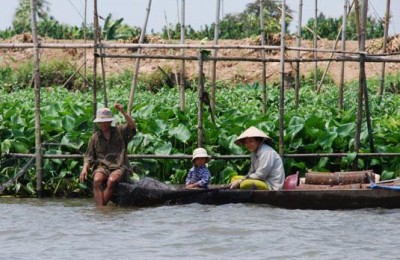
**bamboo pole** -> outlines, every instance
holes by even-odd
[[[125,54],[120,55],[116,54],[104,54],[103,57],[108,58],[128,58],[132,59],[136,58],[147,59],[161,59],[188,60],[197,61],[199,57],[193,56],[185,56],[183,59],[182,56],[163,55]],[[236,61],[259,62],[280,62],[280,58],[265,58],[265,59],[254,57],[255,58],[239,57],[224,57],[220,56],[216,58],[208,57],[208,60],[229,61]],[[344,55],[340,55],[335,58],[319,58],[318,61],[323,62],[334,61],[338,61],[359,62],[359,55],[354,56]],[[381,61],[396,63],[400,63],[400,58],[390,58],[380,57],[369,55],[365,57],[365,61],[368,62],[383,62]],[[284,63],[290,63],[299,61],[307,63],[308,62],[315,62],[315,59],[312,58],[308,59],[286,58]]]
[[[285,44],[286,22],[286,0],[283,0],[282,3],[281,29],[281,42],[280,49],[281,53],[280,60],[280,89],[279,112],[279,154],[282,156],[284,152],[284,103],[285,97],[284,93],[285,63],[285,48],[286,42]]]
[[[361,69],[360,67],[359,80],[359,86],[357,102],[356,126],[356,128],[354,146],[354,152],[358,153],[360,149],[360,139],[361,131],[362,117],[363,95],[363,90],[361,82]],[[356,25],[358,38],[359,52],[361,49],[361,36],[360,15],[360,11],[359,4],[358,0],[355,0],[355,9]],[[356,158],[353,163],[352,167],[355,171],[358,167],[358,159]],[[360,62],[360,66],[362,64],[361,60]],[[360,57],[361,59],[361,54]]]
[[[101,66],[102,79],[103,93],[103,98],[104,106],[107,107],[108,107],[107,89],[106,86],[106,80],[104,56],[102,55],[100,56]],[[104,51],[104,47],[103,49],[100,45],[100,52],[101,54],[105,54]],[[101,46],[101,35],[99,38],[99,43]]]
[[[87,0],[85,0],[84,11],[84,42],[86,45],[87,41]],[[84,58],[85,62],[84,71],[84,79],[85,77],[84,83],[84,87],[86,90],[87,84],[87,51],[88,50],[84,49]]]
[[[6,182],[2,184],[0,184],[0,194],[2,194],[4,190],[5,189],[11,186],[17,180],[25,174],[32,165],[33,164],[35,160],[35,156],[34,156],[29,159],[29,160],[15,176]]]
[[[168,21],[166,12],[164,11],[165,22],[165,26],[167,33],[168,39],[168,43],[171,43],[171,37],[169,23]],[[174,62],[173,71],[173,72],[177,86],[178,88],[178,81],[179,83],[178,76],[178,75],[176,67],[177,67],[175,63]],[[172,82],[172,81],[171,77],[167,74],[166,75]],[[170,53],[174,53],[174,50],[170,50],[169,49]],[[157,67],[161,69],[161,67],[159,66]]]
[[[320,158],[341,158],[346,157],[350,154],[346,153],[309,153],[305,154],[301,153],[302,154],[284,154],[283,157],[286,158],[311,158],[315,157]],[[145,154],[130,154],[126,156],[130,159],[187,159],[191,159],[193,155],[167,155]],[[400,153],[357,153],[356,156],[358,158],[393,158],[400,157]],[[81,159],[85,156],[81,154],[43,154],[43,159]],[[211,155],[213,159],[231,160],[236,159],[248,159],[251,155]],[[35,154],[15,153],[10,153],[6,155],[11,158],[35,158]]]
[[[85,59],[84,63],[81,64],[72,74],[64,83],[62,87],[64,88],[73,77],[78,73],[79,73],[79,71],[84,65],[85,67],[87,62]],[[85,86],[86,84],[87,80],[88,79],[84,78]]]
[[[95,49],[95,53],[97,53],[97,50],[100,50],[100,54],[104,54],[104,49],[101,45],[102,32],[101,31],[99,23],[97,4],[97,0],[95,2],[94,28],[95,27],[96,41],[95,40],[96,45]],[[108,107],[108,100],[107,96],[106,79],[105,72],[104,57],[100,55],[101,73],[102,77],[103,95],[103,102],[105,107]],[[97,69],[97,59],[96,61],[96,71]]]
[[[203,55],[201,50],[199,51],[198,62],[198,127],[197,125],[198,131],[198,147],[203,147],[203,112],[202,107],[204,90],[203,73]]]
[[[215,114],[214,113],[215,111],[216,93],[216,75],[217,71],[216,70],[217,64],[217,60],[213,60],[211,65],[212,79],[211,99],[210,101],[211,113]],[[214,45],[218,45],[219,38],[219,34],[220,14],[220,10],[221,0],[216,0],[216,13],[215,22],[214,41]],[[213,57],[217,57],[218,55],[218,49],[214,49],[213,52]]]
[[[185,110],[185,83],[186,85],[185,78],[185,58],[184,60],[185,54],[185,49],[181,49],[182,60],[181,61],[180,85],[180,108],[182,112]],[[185,0],[181,0],[181,26],[180,39],[180,43],[182,46],[185,42]]]
[[[317,33],[318,25],[317,21],[318,17],[318,0],[315,0],[315,15],[314,28],[314,32],[313,45],[314,49],[317,49],[318,40],[317,37]],[[317,57],[317,53],[318,52],[314,51],[314,57],[315,61],[314,66],[314,85],[315,89],[317,89],[318,81],[318,66]]]
[[[363,0],[363,6],[362,27],[361,40],[360,47],[361,45],[360,51],[364,54],[361,54],[360,61],[360,83],[362,87],[363,91],[365,106],[365,113],[367,125],[369,145],[370,147],[370,151],[373,152],[375,151],[373,138],[371,118],[370,114],[369,103],[369,98],[367,84],[366,75],[365,62],[364,58],[365,54],[366,38],[366,32],[368,12],[368,0]]]
[[[97,57],[96,52],[97,54],[98,38],[99,34],[98,29],[99,28],[97,23],[98,21],[97,4],[97,0],[94,0],[94,18],[93,16],[94,22],[94,27],[93,46],[94,44],[93,54],[94,58],[93,59],[93,99],[92,103],[93,105],[93,118],[97,117],[96,116],[97,106]],[[93,132],[96,130],[96,126],[97,125],[93,124]]]
[[[387,42],[389,26],[390,14],[390,0],[387,0],[386,3],[385,19],[385,23],[383,41],[383,53],[386,53],[387,49]],[[385,62],[382,63],[381,73],[380,86],[379,90],[378,95],[381,96],[383,95],[385,80]]]
[[[317,32],[315,31],[306,25],[302,26],[310,32],[310,33],[314,34]],[[286,11],[286,15],[291,18],[293,19],[293,16],[289,13]],[[324,40],[318,35],[317,33],[317,38],[321,40]],[[278,6],[277,8],[280,10],[281,10]]]
[[[298,12],[299,16],[298,17],[298,25],[296,37],[296,45],[297,47],[301,47],[302,27],[302,18],[303,4],[303,0],[299,0],[299,8]],[[300,61],[296,62],[295,89],[295,108],[297,109],[299,105],[299,99],[300,79]],[[301,55],[300,51],[297,51],[297,59],[300,60],[301,56]]]
[[[344,52],[346,48],[346,38],[347,18],[347,14],[350,13],[351,9],[352,8],[348,8],[348,0],[344,0],[344,9],[342,23],[342,31],[341,46],[341,50]],[[345,66],[345,62],[343,61],[342,60],[341,65],[340,81],[339,86],[339,102],[338,107],[341,112],[343,109],[344,89],[344,80]]]
[[[317,90],[317,93],[319,93],[323,84],[323,82],[326,76],[330,66],[331,62],[331,60],[326,67],[324,71],[320,81],[319,82]],[[335,50],[339,41],[339,39],[342,34],[343,26],[342,26],[339,31],[335,40],[334,46],[333,49]],[[343,15],[347,17],[350,14],[346,12],[346,13]],[[333,51],[330,56],[332,58],[334,55]]]
[[[108,49],[108,48],[115,49],[130,49],[134,48],[151,49],[192,49],[190,50],[207,49],[211,50],[214,49],[224,49],[247,50],[272,50],[279,51],[281,46],[269,45],[264,46],[258,45],[213,45],[191,44],[122,44],[117,44],[103,43],[101,48]],[[96,47],[95,44],[71,44],[49,43],[42,43],[37,47],[40,49],[57,49],[80,48],[88,48],[92,49]],[[285,50],[292,51],[313,52],[315,51],[323,53],[343,53],[339,50],[331,50],[319,49],[304,47],[297,47],[287,46]],[[33,43],[0,43],[0,49],[6,48],[17,49],[29,49],[33,48]],[[370,56],[390,56],[399,55],[400,52],[395,53],[374,55]],[[348,54],[359,54],[359,51],[350,51],[344,53]]]
[[[131,112],[134,100],[135,92],[137,86],[139,69],[140,65],[140,58],[137,58],[136,60],[134,73],[132,81],[131,89],[129,98],[128,109],[128,113],[131,114]],[[146,10],[146,15],[144,23],[139,40],[139,44],[142,44],[144,41],[148,20],[150,13],[152,0],[148,0],[148,4]],[[141,54],[142,50],[141,48],[138,48],[138,53]]]
[[[357,113],[357,122],[355,144],[355,152],[359,152],[360,146],[360,139],[361,131],[363,98],[365,101],[366,117],[370,149],[372,152],[375,150],[373,141],[371,121],[370,119],[369,104],[367,85],[366,81],[365,62],[364,58],[366,54],[362,54],[365,50],[366,35],[365,34],[367,21],[368,5],[368,0],[362,0],[362,10],[361,23],[358,19],[359,26],[356,28],[360,28],[359,35],[359,49],[361,53],[360,56],[360,61],[359,84],[359,93]],[[357,169],[358,165],[358,160],[354,160],[353,169]],[[356,7],[358,4],[356,2]]]
[[[37,19],[36,21],[37,9],[36,11],[37,4],[36,0],[30,0],[31,24],[32,28],[33,50],[34,65],[33,74],[34,79],[35,99],[35,146],[36,168],[36,172],[37,176],[36,181],[36,189],[37,195],[40,199],[42,196],[42,182],[43,178],[42,173],[42,157],[41,136],[40,100],[41,100],[40,93],[40,68],[39,45],[37,31]]]
[[[266,70],[266,62],[262,62],[262,83],[263,87],[262,102],[262,113],[265,114],[266,112],[267,92]],[[264,11],[263,0],[259,0],[260,17],[261,41],[261,45],[264,46],[265,44],[265,30],[264,17],[263,13]],[[264,60],[265,58],[265,51],[263,48],[261,51],[261,56]]]

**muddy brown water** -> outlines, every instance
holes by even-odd
[[[96,209],[92,199],[30,199],[0,198],[0,259],[163,259],[347,259],[400,259],[400,251],[398,231],[400,224],[400,209],[370,209],[337,211],[319,210],[289,210],[260,205],[230,204],[218,206],[193,204],[178,206],[164,206],[149,208],[121,208],[111,205],[103,209]]]

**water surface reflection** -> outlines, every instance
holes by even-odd
[[[103,258],[120,259],[177,259],[229,259],[234,257],[240,259],[374,259],[399,259],[400,251],[397,241],[397,227],[400,223],[400,210],[373,209],[341,211],[313,210],[288,210],[261,205],[230,204],[218,206],[193,204],[180,206],[166,206],[150,208],[122,208],[111,206],[101,209],[96,209],[92,199],[28,199],[0,198],[0,209],[2,214],[0,230],[1,259],[98,259]]]

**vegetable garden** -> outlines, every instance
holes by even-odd
[[[355,131],[357,82],[348,83],[344,99],[345,109],[338,113],[337,105],[338,95],[337,86],[333,85],[328,86],[317,96],[311,83],[312,79],[306,79],[302,84],[300,92],[300,106],[296,109],[294,102],[294,89],[286,90],[285,113],[285,170],[287,174],[299,171],[303,174],[307,171],[331,171],[350,170],[356,156],[353,152]],[[270,85],[267,100],[268,111],[264,115],[261,111],[260,87],[257,83],[252,85],[219,86],[216,103],[215,124],[211,121],[210,114],[206,112],[204,121],[205,147],[216,158],[208,164],[213,175],[212,183],[226,183],[234,173],[246,173],[249,161],[244,159],[247,152],[232,142],[243,130],[253,125],[267,132],[275,140],[279,139],[278,109],[279,89]],[[196,146],[197,108],[196,103],[197,93],[189,88],[186,92],[187,104],[186,111],[182,112],[179,107],[179,90],[165,86],[155,93],[149,91],[141,84],[132,112],[138,124],[138,133],[128,147],[129,155],[188,155]],[[91,92],[79,91],[69,91],[59,85],[42,90],[42,106],[41,111],[43,146],[43,155],[84,154],[93,128],[92,117]],[[34,128],[33,93],[31,89],[23,89],[7,92],[2,88],[0,109],[1,121],[0,132],[2,157],[1,184],[12,178],[28,159],[7,157],[8,153],[26,154],[34,152]],[[382,97],[371,95],[370,102],[375,144],[379,153],[399,153],[400,95],[388,92]],[[44,190],[46,194],[54,196],[81,196],[91,192],[90,187],[80,184],[78,178],[82,162],[81,158],[61,158],[44,158],[43,174]],[[149,176],[172,183],[182,183],[190,165],[190,156],[185,157],[174,159],[131,158],[131,164],[135,173],[132,178]],[[383,179],[389,179],[399,175],[399,158],[360,158],[358,167],[364,169],[372,169],[381,174]],[[9,194],[17,193],[26,196],[35,195],[35,167],[31,167],[28,172],[5,192]],[[121,102],[127,106],[127,89],[130,79],[116,77],[109,80],[109,100]],[[324,154],[326,153],[348,153],[347,156],[335,158],[322,157],[290,158],[290,154]],[[379,80],[371,80],[368,85],[371,93],[376,93],[379,85]],[[365,124],[362,125],[361,144],[367,144],[368,135]],[[230,160],[218,159],[218,155],[243,155],[243,157]],[[361,148],[363,153],[369,153],[369,147],[366,145]],[[396,75],[393,79],[399,81],[400,76]]]

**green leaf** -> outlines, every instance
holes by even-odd
[[[344,137],[349,137],[350,135],[352,136],[355,129],[356,124],[353,122],[345,124],[344,124],[338,127],[337,132],[339,136]]]
[[[167,155],[171,154],[172,148],[172,144],[169,142],[163,145],[164,146],[159,147],[156,149],[155,149],[154,153],[158,155]]]
[[[155,106],[153,105],[147,105],[143,107],[136,111],[137,117],[146,118],[150,118],[155,108]]]
[[[222,180],[224,180],[224,183],[229,183],[231,180],[233,176],[238,175],[238,174],[233,168],[229,167],[226,168],[222,171],[219,173],[219,178]]]
[[[220,136],[219,141],[218,139],[218,144],[222,146],[222,147],[226,149],[228,154],[243,154],[243,152],[242,148],[234,143],[238,136],[237,135],[233,135],[231,136]]]
[[[26,144],[16,141],[12,143],[12,150],[13,150],[17,153],[28,153],[29,151],[28,146],[27,148]]]
[[[11,129],[12,135],[16,138],[21,137],[25,137],[25,135],[23,131],[21,130],[23,129]]]
[[[388,171],[384,170],[381,175],[380,179],[383,180],[389,180],[395,178],[395,172]]]
[[[12,141],[9,139],[7,139],[2,142],[1,143],[1,153],[5,153],[6,154],[10,152],[10,148],[12,147]]]
[[[153,132],[153,133],[158,135],[159,136],[163,134],[167,129],[167,124],[162,120],[159,119],[155,120],[149,120],[151,121],[147,122],[146,127],[147,128]]]
[[[70,133],[66,133],[61,140],[61,144],[64,146],[77,150],[79,150],[84,144],[84,143],[81,139],[77,140],[74,140],[72,135]]]
[[[169,131],[169,135],[179,140],[184,143],[187,142],[190,138],[190,132],[184,125],[180,124],[180,125],[174,128],[173,128]]]
[[[64,116],[62,120],[62,124],[64,129],[68,131],[70,131],[74,129],[75,127],[75,118],[72,117],[67,115],[68,116]]]
[[[337,133],[331,132],[324,132],[318,137],[317,141],[320,146],[325,150],[330,150],[332,147],[333,142],[338,135]]]
[[[351,153],[348,153],[345,158],[348,164],[349,163],[350,163],[354,161],[357,156],[357,153],[355,152]]]

